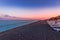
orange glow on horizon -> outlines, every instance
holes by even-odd
[[[49,14],[51,15],[46,14],[44,15],[32,15],[20,17],[20,16],[17,17],[22,18],[33,19],[39,19],[37,20],[44,19],[48,19],[49,18],[58,16],[60,14]]]
[[[4,14],[2,15],[0,15],[0,17],[6,18],[5,17],[6,14],[7,16],[7,18],[12,18],[13,19],[15,17],[19,19],[21,18],[26,19],[40,19],[38,20],[42,19],[46,19],[60,15],[60,7],[55,7],[57,8],[47,8],[39,9],[41,8],[37,9],[32,9],[34,10],[30,9],[21,9],[23,8],[19,9],[15,8],[14,9],[8,8],[10,9],[2,9],[1,7],[0,12],[0,14]]]

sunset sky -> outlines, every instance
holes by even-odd
[[[53,17],[59,15],[60,15],[60,0],[0,0],[0,18],[2,18],[9,17],[7,18],[11,17],[9,18],[16,17],[23,18],[36,19],[41,19],[42,18],[43,19]]]

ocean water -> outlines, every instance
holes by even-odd
[[[18,27],[29,24],[37,21],[35,20],[0,20],[0,32],[6,31],[14,28]]]

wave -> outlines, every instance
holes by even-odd
[[[18,27],[29,24],[37,21],[21,21],[23,20],[19,21],[9,21],[3,20],[5,21],[0,21],[0,32],[1,32],[12,29]]]

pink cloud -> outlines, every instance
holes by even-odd
[[[8,15],[2,15],[0,18],[0,20],[27,20],[27,18],[16,17]]]
[[[19,20],[20,18],[15,17],[8,15],[4,15],[0,17],[0,21],[1,19],[6,20]]]

